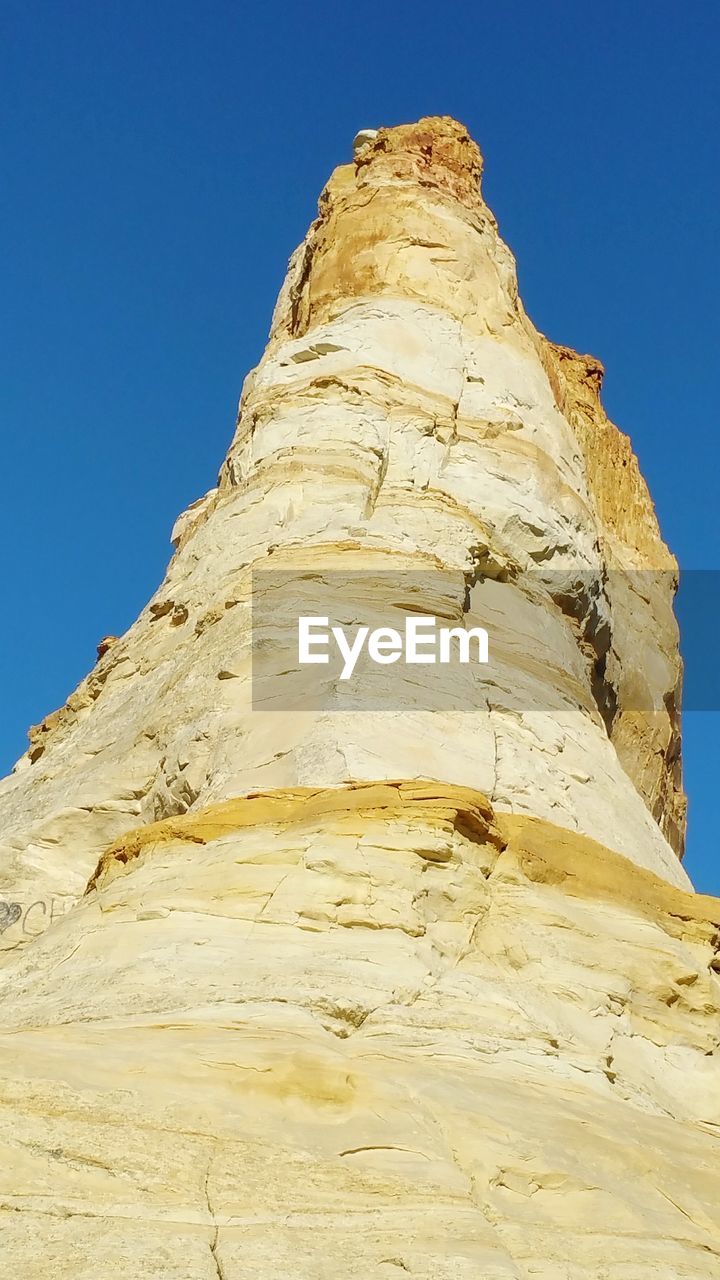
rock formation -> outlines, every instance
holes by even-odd
[[[681,670],[672,604],[676,573],[629,443],[601,410],[601,364],[543,338],[518,299],[514,262],[480,193],[481,155],[462,127],[445,117],[357,135],[354,160],[333,173],[308,236],[292,258],[264,357],[244,385],[235,435],[216,487],[177,520],[167,578],[127,635],[102,640],[96,667],[63,707],[30,731],[30,749],[0,787],[0,1075],[4,1105],[3,1248],[15,1274],[39,1280],[238,1280],[416,1276],[425,1280],[632,1280],[711,1277],[720,1271],[720,902],[694,894],[680,864],[684,831],[678,717]],[[353,706],[336,682],[319,705],[291,710],[282,662],[266,686],[252,685],[252,651],[274,652],[279,582],[302,602],[314,584],[357,576],[378,615],[399,608],[398,584],[414,574],[417,608],[468,624],[488,622],[496,661],[470,706],[394,676],[397,704]]]

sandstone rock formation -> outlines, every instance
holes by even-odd
[[[649,1276],[709,1278],[720,1271],[720,902],[693,894],[679,860],[684,830],[678,723],[680,668],[672,600],[676,572],[628,441],[607,419],[598,400],[602,366],[540,336],[518,301],[514,263],[480,194],[481,155],[460,124],[434,117],[408,127],[363,131],[353,162],[332,174],[308,237],[292,258],[262,362],[245,382],[236,433],[215,488],[177,520],[167,579],[127,635],[100,644],[98,664],[65,705],[30,732],[30,749],[0,787],[0,1073],[4,1110],[1,1211],[4,1255],[24,1278],[185,1280],[418,1276],[426,1280],[644,1280]],[[289,711],[283,670],[261,691],[251,683],[251,621],[275,616],[277,584],[287,574],[299,601],[321,578],[361,576],[370,609],[398,608],[397,581],[416,573],[422,609],[492,629],[495,662],[470,706],[448,697],[433,705],[398,674],[393,704],[355,707],[335,684],[320,707]]]

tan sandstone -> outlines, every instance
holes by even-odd
[[[0,1208],[6,1264],[28,1280],[248,1280],[415,1276],[424,1280],[710,1280],[720,1268],[720,902],[694,894],[680,863],[686,822],[678,737],[681,670],[672,604],[676,573],[628,440],[605,416],[599,397],[603,366],[539,335],[519,302],[514,262],[481,195],[481,153],[458,123],[443,117],[357,136],[354,161],[333,173],[308,236],[292,258],[263,359],[245,381],[236,431],[216,486],[176,521],[168,576],[126,636],[102,640],[97,665],[63,707],[30,732],[30,749],[0,786],[0,1094],[3,1103]],[[399,605],[395,584],[418,572],[416,606],[457,622],[487,621],[496,659],[471,705],[443,695],[431,706],[410,679],[396,678],[401,707],[356,708],[333,686],[329,704],[290,712],[282,669],[253,702],[250,615],[274,617],[276,583],[269,569],[289,575],[298,609],[322,576],[363,574],[368,608],[382,616]]]

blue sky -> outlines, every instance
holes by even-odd
[[[314,215],[318,193],[334,165],[346,161],[356,129],[449,112],[469,126],[486,157],[485,193],[516,256],[523,299],[535,323],[554,339],[600,356],[606,365],[605,407],[633,439],[659,511],[663,531],[684,567],[716,569],[720,547],[716,494],[720,459],[713,378],[718,348],[718,9],[706,3],[534,2],[295,4],[170,0],[48,3],[4,0],[0,13],[0,106],[3,120],[0,231],[4,253],[0,356],[3,431],[2,524],[5,623],[0,632],[0,770],[21,754],[27,726],[61,703],[93,662],[98,638],[125,630],[153,591],[167,565],[169,531],[176,513],[211,485],[230,439],[242,376],[259,358],[288,257]],[[700,889],[720,893],[715,810],[718,714],[687,714],[684,751],[691,813],[688,867]]]

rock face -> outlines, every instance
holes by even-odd
[[[321,197],[319,216],[291,261],[262,362],[245,382],[235,437],[215,489],[178,518],[167,579],[127,635],[101,641],[97,666],[63,707],[30,732],[30,750],[0,787],[0,948],[3,1245],[17,1275],[85,1280],[391,1277],[575,1280],[713,1277],[720,1268],[720,902],[694,895],[679,862],[684,830],[678,723],[680,665],[672,603],[676,572],[628,441],[601,410],[599,362],[546,341],[522,311],[513,261],[480,194],[481,155],[460,124],[438,117],[357,136],[354,162],[336,170]],[[275,574],[292,576],[298,596],[323,577],[361,575],[373,608],[395,607],[394,574],[419,574],[421,608],[467,624],[488,621],[496,661],[476,703],[427,705],[413,684],[395,707],[352,707],[336,684],[321,707],[289,711],[281,671],[265,698],[251,684],[251,615],[274,617]]]

